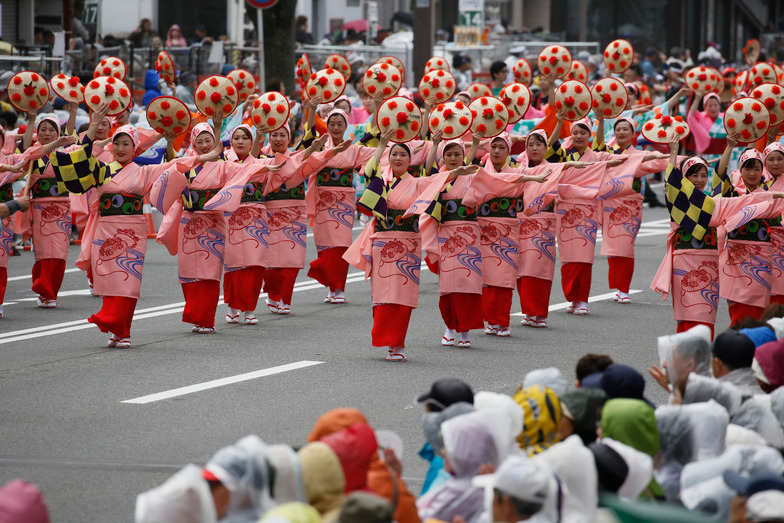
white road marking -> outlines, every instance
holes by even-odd
[[[9,282],[14,281],[19,281],[32,278],[32,274],[27,274],[29,275],[10,277],[6,280]],[[78,268],[69,268],[71,269],[67,269],[63,272],[67,273],[80,272],[82,271]]]
[[[616,291],[590,297],[589,296],[588,302],[591,303],[612,299],[616,295]],[[561,303],[555,304],[549,306],[548,311],[551,312],[565,309],[572,303],[568,302]],[[636,290],[630,289],[629,294],[634,294],[641,293],[641,290]],[[517,313],[512,313],[511,316],[523,316],[522,311]]]
[[[297,362],[278,366],[251,372],[204,382],[179,388],[122,401],[122,403],[135,404],[146,404],[223,386],[268,376],[317,365],[325,363],[321,361],[314,361],[304,360]]]

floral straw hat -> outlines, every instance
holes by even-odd
[[[750,69],[749,76],[749,87],[752,88],[759,86],[765,83],[778,83],[778,77],[775,69],[771,64],[764,62],[759,62]]]
[[[708,68],[713,71],[717,79],[713,90],[716,94],[720,94],[724,91],[725,85],[725,81],[723,76],[718,69],[713,67]]]
[[[434,70],[443,70],[449,72],[451,71],[448,61],[443,57],[439,57],[435,56],[431,58],[426,62],[424,73],[426,74]]]
[[[385,62],[377,63],[368,68],[363,78],[363,87],[367,93],[374,97],[379,93],[383,94],[384,98],[389,98],[396,95],[403,83],[403,77],[399,69],[393,65]]]
[[[473,119],[471,126],[472,133],[483,132],[485,138],[491,138],[503,133],[508,124],[509,112],[503,102],[497,98],[490,96],[483,96],[472,101],[469,107],[472,113]]]
[[[751,93],[751,97],[756,99],[762,102],[768,110],[770,114],[770,125],[777,125],[784,122],[784,87],[774,83],[766,83],[755,88]]]
[[[597,81],[591,89],[592,101],[592,106],[596,114],[606,118],[616,118],[624,111],[628,102],[628,92],[623,82],[616,78],[610,77],[606,77]]]
[[[732,101],[724,114],[724,125],[728,135],[739,134],[742,142],[749,143],[757,140],[766,134],[770,121],[770,113],[762,101],[756,99],[751,97],[743,97]]]
[[[161,134],[172,132],[176,135],[180,135],[188,132],[191,122],[191,114],[186,104],[176,97],[168,96],[161,96],[152,100],[147,106],[146,115],[149,124],[157,132]]]
[[[313,70],[309,58],[307,54],[303,53],[297,63],[296,75],[301,85],[304,86],[308,81],[313,72]]]
[[[529,88],[525,84],[519,83],[512,83],[503,87],[499,94],[499,97],[508,110],[509,115],[508,124],[515,123],[523,118],[530,105],[531,96]]]
[[[319,71],[311,75],[306,87],[307,98],[310,98],[314,96],[321,95],[322,99],[322,103],[328,103],[333,101],[342,95],[346,87],[346,82],[343,76],[337,69],[327,68]]]
[[[125,62],[121,59],[117,57],[108,57],[101,60],[97,65],[94,72],[94,78],[106,76],[111,76],[121,80],[125,80],[127,69]]]
[[[715,70],[706,66],[698,66],[688,70],[684,77],[686,86],[693,92],[697,94],[704,94],[709,92],[713,92],[717,84],[721,77]]]
[[[465,91],[470,95],[472,101],[480,97],[487,96],[494,96],[491,88],[485,84],[476,82],[469,84]]]
[[[241,103],[246,101],[250,95],[254,94],[257,90],[257,84],[255,78],[249,71],[242,69],[234,69],[228,73],[227,77],[233,82],[239,94],[239,102]]]
[[[76,102],[80,103],[84,101],[84,87],[80,82],[79,78],[75,76],[70,76],[60,73],[50,79],[50,86],[52,91],[59,97],[68,102]]]
[[[325,61],[324,68],[330,68],[338,70],[343,75],[344,79],[348,81],[350,78],[352,70],[350,63],[344,55],[340,54],[331,54],[326,57]]]
[[[175,81],[176,69],[175,63],[170,55],[166,50],[161,50],[158,55],[155,64],[155,69],[162,78],[168,85]]]
[[[747,41],[747,42],[742,51],[744,56],[744,60],[747,64],[751,65],[756,63],[761,53],[761,45],[758,39],[751,39]]]
[[[378,64],[385,63],[394,66],[399,72],[401,76],[401,84],[405,79],[405,67],[403,63],[400,59],[395,56],[391,55],[386,55],[379,58],[374,64]]]
[[[532,68],[528,60],[524,58],[520,58],[514,65],[512,69],[515,82],[523,83],[527,86],[530,86],[533,80]]]
[[[586,84],[588,77],[588,72],[586,67],[580,60],[575,60],[572,62],[572,66],[567,76],[567,79],[572,80],[578,80]]]
[[[739,96],[741,92],[746,92],[748,88],[749,72],[747,71],[743,71],[737,74],[733,82],[733,87],[732,91],[734,96]]]
[[[473,118],[471,109],[461,101],[455,102],[448,102],[437,106],[430,115],[429,126],[431,134],[443,129],[443,139],[448,140],[460,137],[467,132],[471,125]]]
[[[575,80],[568,80],[561,84],[555,91],[555,107],[558,112],[563,112],[567,121],[576,121],[582,119],[590,112],[592,105],[592,101],[591,90],[582,82]]]
[[[391,128],[395,129],[395,133],[390,140],[397,143],[402,143],[410,141],[418,136],[422,126],[422,116],[421,112],[415,103],[404,97],[400,96],[395,96],[383,102],[378,111],[376,118],[376,124],[379,130],[383,133],[386,129]]]
[[[120,114],[129,108],[132,104],[131,92],[127,85],[121,80],[113,76],[102,76],[89,81],[85,87],[84,96],[85,103],[92,111],[96,111],[102,103],[109,103],[109,108],[108,116],[114,116]]]
[[[670,143],[676,135],[679,141],[683,139],[689,135],[690,131],[689,127],[681,116],[675,116],[663,115],[660,113],[643,125],[642,132],[643,137],[654,143]]]
[[[572,61],[571,55],[565,47],[555,44],[547,47],[543,49],[538,58],[538,68],[541,74],[549,78],[563,78],[568,74],[571,69]]]
[[[605,49],[603,55],[603,60],[608,73],[619,74],[624,72],[632,65],[634,57],[634,49],[631,43],[623,39],[618,39],[611,42]]]
[[[239,97],[237,89],[232,81],[227,77],[218,75],[214,75],[203,80],[196,89],[195,103],[200,113],[210,118],[216,117],[223,118],[233,113],[238,104]]]
[[[49,89],[45,78],[38,73],[27,71],[22,71],[11,78],[8,83],[7,90],[9,99],[14,107],[23,113],[36,112],[48,102],[49,98]]]
[[[254,101],[251,113],[251,118],[255,126],[263,132],[271,132],[284,126],[288,120],[290,111],[290,106],[286,97],[278,92],[271,91],[265,93],[258,99]]]
[[[449,100],[454,94],[456,90],[456,83],[454,77],[448,72],[444,70],[434,70],[425,74],[419,84],[419,92],[424,99],[432,99],[438,102],[443,102]]]

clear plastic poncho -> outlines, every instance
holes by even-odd
[[[569,382],[565,379],[560,370],[554,367],[547,367],[549,368],[536,369],[527,373],[522,384],[522,388],[526,388],[535,385],[541,385],[549,387],[560,397],[568,391],[569,386]]]
[[[430,444],[437,455],[444,447],[441,433],[441,427],[444,422],[457,416],[463,415],[474,411],[474,406],[466,402],[457,402],[438,412],[426,412],[422,418],[422,427],[427,440]]]
[[[681,475],[681,500],[685,507],[691,510],[699,510],[713,516],[719,521],[728,521],[732,500],[737,493],[723,481],[723,473],[728,470],[749,476],[763,473],[784,474],[784,460],[779,452],[773,448],[750,445],[734,445],[727,448],[723,455],[688,464],[683,469]]]
[[[135,514],[135,523],[217,523],[217,513],[208,483],[202,476],[202,469],[195,465],[189,464],[172,476],[164,484],[137,495]]]
[[[660,406],[655,411],[661,444],[661,453],[658,467],[654,475],[664,491],[668,501],[677,500],[680,490],[680,477],[682,469],[687,463],[717,456],[723,452],[726,430],[729,423],[729,415],[723,406],[714,401],[678,406]]]
[[[652,457],[630,446],[608,437],[603,437],[600,442],[607,445],[612,448],[622,456],[628,467],[628,473],[626,479],[618,491],[618,496],[629,500],[636,500],[643,492],[650,482],[653,476],[653,461]]]
[[[660,363],[664,368],[666,366],[671,385],[686,379],[688,371],[705,376],[712,376],[711,359],[711,333],[709,328],[703,325],[699,325],[685,332],[671,335],[658,337],[658,351]]]
[[[210,460],[204,468],[212,473],[230,492],[229,505],[225,517],[220,521],[231,522],[257,521],[261,516],[274,505],[270,493],[270,477],[269,468],[266,458],[266,446],[258,436],[250,435],[239,440],[233,445],[220,449]]]

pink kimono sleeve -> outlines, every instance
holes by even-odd
[[[146,193],[152,190],[152,188],[155,183],[163,174],[166,171],[173,167],[175,163],[186,163],[191,166],[188,170],[192,169],[196,162],[196,157],[185,157],[181,158],[178,158],[171,161],[155,165],[150,165],[142,166],[139,173],[140,176],[144,177],[144,192]]]
[[[198,156],[190,156],[176,160],[169,168],[162,171],[158,178],[154,179],[152,187],[150,191],[150,199],[153,206],[161,212],[166,214],[174,203],[179,199],[187,184],[186,179],[182,174],[191,170],[198,164]]]
[[[695,141],[695,146],[698,153],[703,153],[708,147],[710,143],[710,138],[708,130],[703,123],[703,117],[697,112],[693,113],[687,114],[687,122],[690,127],[692,135]]]
[[[727,230],[733,230],[753,219],[764,218],[773,200],[772,195],[768,192],[757,192],[737,197],[714,197],[715,205],[713,213],[710,221],[710,226],[716,227],[724,224]]]
[[[463,204],[469,207],[475,207],[482,204],[491,199],[502,196],[513,197],[520,197],[523,193],[524,183],[512,183],[513,180],[519,179],[520,175],[515,173],[498,173],[490,174],[484,169],[480,169],[475,176],[468,188],[462,200]]]
[[[307,169],[305,163],[298,159],[286,156],[282,154],[276,154],[275,158],[267,162],[266,165],[277,165],[285,161],[285,165],[277,172],[270,172],[264,184],[264,195],[277,190],[285,183],[289,187],[299,186],[312,171]]]

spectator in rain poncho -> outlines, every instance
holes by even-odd
[[[422,420],[422,427],[428,442],[418,455],[431,462],[427,473],[421,494],[426,494],[430,489],[440,486],[450,479],[450,475],[444,468],[444,463],[441,454],[444,447],[441,432],[441,425],[446,421],[457,416],[473,412],[474,408],[472,404],[464,402],[459,402],[451,405],[441,411],[424,413]]]
[[[672,335],[658,337],[658,346],[659,358],[663,365],[664,369],[654,366],[649,369],[650,373],[663,388],[670,392],[670,384],[677,384],[681,389],[690,372],[705,376],[711,376],[711,331],[706,325],[699,325],[687,331]]]
[[[145,93],[143,99],[142,105],[146,107],[152,100],[162,95],[159,86],[160,79],[157,72],[153,70],[146,70],[144,84]]]
[[[624,460],[628,469],[625,479],[617,491],[618,496],[626,499],[633,500],[637,499],[641,495],[653,478],[653,458],[647,454],[625,444],[608,437],[603,437],[599,443],[608,446],[617,452]]]
[[[534,460],[519,456],[510,456],[501,465],[495,474],[490,477],[493,490],[492,513],[492,522],[514,523],[522,520],[534,523],[555,523],[560,521],[564,494],[564,488],[544,460]]]
[[[758,347],[772,341],[776,341],[777,339],[774,328],[768,325],[764,326],[740,329],[739,332],[745,335],[754,343],[755,347]]]
[[[601,410],[608,397],[603,390],[586,388],[568,392],[560,397],[562,414],[557,435],[558,440],[565,440],[568,436],[575,434],[579,436],[585,445],[589,445],[597,440],[597,425],[601,417]]]
[[[345,479],[345,493],[348,494],[355,491],[368,489],[368,473],[371,462],[376,454],[378,444],[373,430],[365,423],[356,423],[346,428],[323,437],[320,441],[327,444],[339,458]]]
[[[557,431],[561,417],[561,404],[553,390],[548,387],[540,385],[535,385],[530,387],[521,389],[516,392],[513,398],[522,408],[524,413],[524,421],[523,430],[517,438],[521,448],[530,456],[537,454],[557,442]]]
[[[784,339],[767,343],[757,348],[752,366],[753,371],[761,387],[766,393],[770,393],[784,385]]]
[[[623,398],[637,399],[645,401],[650,404],[650,402],[644,397],[645,381],[641,374],[636,370],[629,366],[621,364],[612,364],[606,368],[601,377],[600,385],[606,394],[608,399]]]
[[[730,506],[735,493],[724,481],[723,474],[730,471],[746,476],[768,473],[781,475],[784,471],[784,460],[778,451],[769,447],[759,447],[744,445],[734,445],[727,448],[722,455],[690,463],[685,466],[681,473],[681,491],[680,498],[685,507],[691,510],[698,510],[715,517],[717,521],[726,521],[730,513]]]
[[[194,465],[188,465],[169,478],[164,484],[138,495],[135,510],[135,523],[216,523],[225,513],[225,508],[217,512],[210,488],[207,482],[202,476],[202,470]]]
[[[724,383],[714,379],[691,374],[688,378],[683,393],[683,404],[704,402],[713,399],[724,407],[729,413],[731,422],[735,425],[749,429],[758,433],[772,446],[779,448],[784,447],[784,435],[771,409],[770,398],[764,395],[752,396],[744,396],[739,389],[730,383]]]
[[[506,433],[508,425],[503,415],[487,412],[474,412],[447,420],[440,428],[444,444],[445,468],[452,476],[445,484],[431,490],[417,501],[420,519],[424,520],[431,518],[451,522],[455,516],[462,516],[467,523],[472,523],[478,520],[482,513],[484,494],[482,490],[472,485],[472,478],[478,474],[481,466],[490,465],[497,468],[505,457],[505,452],[514,435]]]
[[[321,523],[322,519],[317,510],[307,504],[294,502],[284,504],[274,508],[266,513],[264,517],[260,520],[260,523]]]
[[[609,445],[597,442],[593,442],[588,447],[593,455],[597,472],[598,487],[600,491],[613,493],[617,493],[627,479],[629,472],[629,467],[622,455]]]
[[[509,448],[502,454],[520,454],[520,448],[516,441],[515,436],[522,432],[524,421],[524,413],[522,408],[508,395],[485,391],[479,391],[474,398],[474,408],[478,411],[486,411],[504,417],[509,426],[505,430],[512,435],[509,441]]]
[[[266,446],[256,435],[250,435],[239,440],[236,444],[219,450],[204,467],[203,476],[210,482],[218,482],[229,491],[229,500],[225,515],[221,520],[227,522],[254,522],[274,505],[270,492],[271,470],[265,456]]]
[[[715,340],[712,347],[712,365],[713,375],[720,381],[724,383],[730,383],[738,387],[741,392],[748,395],[763,394],[751,367],[756,347],[754,342],[744,333],[730,329],[718,335]]]
[[[726,431],[730,419],[725,408],[713,401],[681,406],[659,406],[655,412],[661,444],[661,455],[654,475],[663,489],[668,501],[677,501],[680,491],[680,475],[684,465],[702,459],[715,457],[723,451]]]
[[[367,480],[361,485],[366,485],[369,490],[391,501],[397,492],[398,503],[395,512],[396,520],[400,523],[416,522],[417,513],[414,496],[410,493],[404,481],[391,473],[389,469],[380,458],[377,452],[372,452],[370,460],[369,469],[366,469]],[[308,437],[309,442],[323,440],[333,434],[356,424],[367,424],[367,420],[359,410],[348,408],[330,410],[319,418]],[[354,490],[361,478],[352,473],[344,478],[346,485]],[[342,452],[337,452],[342,464],[346,464],[345,457]],[[364,439],[369,439],[369,435],[365,434]]]
[[[654,458],[660,450],[660,439],[654,409],[644,401],[626,398],[609,400],[605,405],[602,412],[601,425],[602,438],[609,438],[629,446]],[[663,497],[664,493],[654,477],[648,485],[650,495],[654,497]]]
[[[277,504],[285,504],[295,502],[307,503],[307,498],[304,487],[302,469],[297,453],[290,447],[286,445],[271,445],[266,448],[266,459],[275,471],[274,478],[274,486],[272,490],[274,493],[274,499]]]
[[[298,454],[303,472],[303,480],[308,501],[324,518],[335,518],[344,499],[345,481],[340,462],[337,456],[327,444],[318,441],[309,444],[299,450]]]
[[[771,409],[781,427],[784,428],[784,388],[780,388],[773,392],[770,396]]]
[[[394,514],[394,510],[389,501],[377,495],[365,492],[356,492],[346,498],[336,523],[393,523]]]
[[[585,447],[578,436],[572,435],[565,440],[552,446],[533,457],[533,461],[540,460],[545,461],[555,475],[566,485],[561,522],[566,523],[593,523],[598,500],[598,482],[596,466],[593,454],[589,449]]]
[[[526,388],[535,385],[540,385],[550,387],[555,393],[559,397],[566,393],[570,385],[559,370],[553,366],[548,368],[537,369],[526,374],[523,383],[522,388]]]

